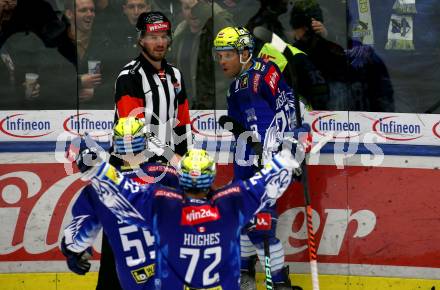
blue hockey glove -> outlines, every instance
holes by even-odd
[[[89,272],[91,265],[89,261],[89,260],[92,255],[91,248],[79,253],[76,253],[69,250],[65,242],[65,237],[63,237],[61,243],[61,250],[63,254],[66,258],[67,265],[70,270],[75,273],[79,275],[84,275],[88,272]]]
[[[91,168],[101,164],[103,160],[102,153],[105,155],[104,149],[97,144],[92,138],[87,135],[84,137],[80,137],[73,139],[68,149],[66,154],[68,159],[76,164],[79,170],[83,173],[87,171]]]

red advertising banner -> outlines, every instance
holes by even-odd
[[[342,169],[327,165],[314,165],[309,167],[310,190],[314,212],[314,223],[318,245],[318,259],[320,263],[362,264],[417,267],[440,268],[440,190],[438,186],[438,170],[399,168],[349,166]],[[0,219],[1,223],[0,246],[0,262],[51,261],[64,260],[58,248],[58,244],[64,225],[70,221],[70,209],[77,193],[85,184],[78,180],[78,174],[66,175],[63,164],[1,164],[0,169]],[[304,200],[301,184],[294,184],[278,202],[279,215],[278,235],[284,243],[287,262],[307,262],[306,226],[304,222]],[[227,183],[232,175],[231,166],[223,166],[218,169],[219,175],[215,184],[220,185]]]

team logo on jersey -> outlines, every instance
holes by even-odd
[[[140,284],[144,283],[151,277],[155,274],[155,269],[154,264],[151,264],[144,267],[134,270],[131,271],[131,272],[136,283]]]
[[[269,213],[258,213],[256,217],[256,230],[270,230],[271,228],[271,214]]]
[[[280,75],[276,70],[274,66],[271,66],[268,72],[264,78],[265,81],[269,86],[273,95],[275,95],[277,91],[278,87],[278,83],[280,79]]]
[[[212,206],[208,205],[204,205],[202,206],[187,206],[182,209],[182,215],[181,219],[182,221],[182,225],[194,225],[202,223],[215,221],[220,218],[220,214],[217,207]]]

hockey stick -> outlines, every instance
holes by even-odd
[[[306,162],[303,162],[301,168],[302,169],[301,182],[303,184],[305,203],[305,211],[307,223],[307,240],[309,252],[309,259],[311,272],[312,284],[312,290],[320,290],[319,284],[317,262],[317,256],[316,241],[313,228],[311,200],[308,185],[308,175]],[[284,55],[287,47],[287,44],[278,36],[274,33],[261,26],[255,28],[253,32],[255,36],[265,42],[269,42]],[[302,126],[302,121],[300,109],[300,102],[298,97],[295,97],[295,105],[296,127],[298,128]]]
[[[266,288],[268,290],[273,290],[273,285],[271,269],[271,264],[270,251],[269,240],[267,235],[265,235],[263,243],[264,255],[265,280]],[[246,131],[244,127],[234,119],[231,116],[224,115],[219,118],[219,123],[221,127],[233,133],[236,138]],[[263,147],[261,143],[257,141],[251,143],[251,146],[257,155],[259,159],[259,169],[263,168],[262,167],[262,161]],[[228,123],[233,126],[227,126]]]

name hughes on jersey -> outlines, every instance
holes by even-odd
[[[184,236],[183,244],[186,246],[207,246],[216,245],[220,244],[220,233],[200,234],[189,234],[185,233]]]

